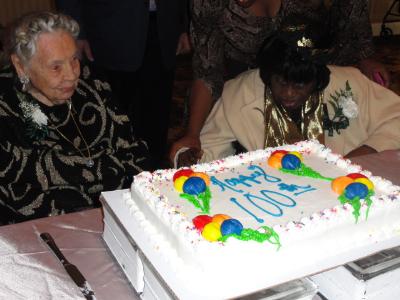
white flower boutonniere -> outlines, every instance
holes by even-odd
[[[334,110],[334,115],[332,119],[329,118],[328,111],[325,103],[323,108],[324,112],[323,120],[324,130],[328,130],[329,136],[333,136],[334,129],[339,135],[341,129],[345,129],[350,125],[349,119],[355,119],[358,115],[358,108],[357,104],[354,100],[354,95],[352,91],[351,87],[348,81],[346,81],[346,85],[344,90],[336,91],[335,95],[331,95],[331,99],[329,102]]]
[[[27,102],[21,102],[20,106],[26,119],[31,119],[36,125],[40,127],[43,126],[47,126],[48,120],[47,116],[43,113],[38,105],[33,103]]]
[[[341,97],[338,102],[339,107],[342,109],[343,115],[350,119],[356,118],[358,115],[358,107],[356,103],[350,98]]]
[[[17,95],[20,101],[19,105],[22,111],[23,116],[27,127],[27,131],[26,133],[28,137],[32,139],[37,141],[42,139],[47,136],[48,132],[48,118],[42,111],[38,104],[27,100],[26,96],[18,91]]]

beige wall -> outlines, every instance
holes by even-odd
[[[48,10],[54,8],[53,0],[0,0],[0,24],[6,25],[15,19],[23,14],[34,11],[43,10]]]
[[[374,23],[378,23],[382,22],[384,16],[387,11],[393,2],[393,0],[370,0],[369,2],[370,8],[370,12],[371,22]]]

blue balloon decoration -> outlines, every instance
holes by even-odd
[[[369,191],[367,186],[366,185],[362,183],[355,182],[348,185],[345,190],[345,197],[351,200],[355,198],[356,197],[360,197],[358,198],[363,199],[368,196]]]
[[[295,170],[299,168],[300,168],[301,162],[301,161],[296,155],[290,154],[286,154],[282,159],[282,168],[289,170]]]
[[[221,225],[221,232],[223,236],[233,234],[241,235],[243,228],[243,226],[240,221],[239,221],[235,219],[226,219]]]
[[[205,182],[202,178],[198,177],[189,177],[185,182],[183,186],[183,192],[190,195],[198,195],[202,193],[206,190],[206,186],[207,187]]]

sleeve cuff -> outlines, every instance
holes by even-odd
[[[372,148],[376,150],[377,152],[381,152],[387,150],[392,150],[400,148],[399,141],[397,140],[393,137],[379,135],[381,136],[373,136],[371,137],[365,142],[363,144]]]
[[[185,147],[183,147],[179,149],[176,153],[174,157],[174,168],[177,169],[178,167],[178,161],[179,155],[186,151],[190,149],[191,148]]]

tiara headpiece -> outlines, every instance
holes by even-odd
[[[311,39],[307,38],[304,36],[303,35],[302,39],[298,40],[297,42],[297,46],[300,48],[314,48],[314,44]]]

